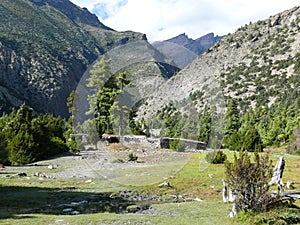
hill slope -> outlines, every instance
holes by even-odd
[[[271,17],[266,20],[252,23],[240,28],[233,34],[227,36],[161,86],[150,96],[145,104],[140,109],[139,116],[149,120],[156,119],[167,127],[162,135],[190,138],[208,142],[208,147],[217,148],[223,147],[234,150],[262,151],[264,147],[275,145],[289,145],[289,151],[299,151],[299,141],[300,117],[299,113],[300,107],[300,15],[300,7],[296,7]]]
[[[198,110],[202,108],[210,97],[216,93],[213,89],[218,88],[222,91],[222,98],[226,99],[231,98],[239,100],[239,108],[243,110],[254,108],[268,106],[279,102],[285,105],[289,104],[300,98],[300,81],[299,77],[300,73],[299,66],[300,54],[300,8],[298,7],[292,9],[271,17],[266,20],[244,26],[240,28],[233,34],[227,36],[221,40],[204,54],[194,61],[175,76],[159,88],[149,99],[146,106],[142,106],[147,118],[152,116],[160,109],[171,101],[181,102],[194,96],[192,101]]]
[[[118,45],[137,40],[146,40],[145,35],[139,33],[129,32],[116,32],[102,24],[95,15],[89,13],[86,9],[82,9],[67,0],[58,0],[54,1],[46,0],[17,0],[13,1],[7,0],[0,1],[0,10],[1,14],[0,23],[0,72],[0,96],[1,110],[6,111],[12,106],[18,106],[24,101],[32,107],[38,112],[48,112],[64,116],[67,116],[66,99],[72,89],[74,90],[82,75],[89,65],[102,54]]]

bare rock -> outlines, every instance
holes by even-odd
[[[168,181],[164,181],[164,182],[158,185],[158,187],[171,187],[170,183]]]

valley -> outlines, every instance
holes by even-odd
[[[269,212],[258,215],[250,220],[241,217],[229,218],[228,214],[231,209],[231,204],[222,203],[222,179],[224,175],[224,165],[210,164],[205,161],[205,153],[191,153],[177,154],[176,158],[182,158],[181,166],[176,165],[176,160],[171,162],[172,166],[168,169],[166,163],[160,164],[166,155],[171,155],[175,153],[156,149],[154,154],[150,153],[154,150],[148,149],[140,150],[127,146],[129,150],[121,150],[103,149],[95,151],[85,151],[75,154],[65,154],[55,158],[20,167],[7,167],[0,170],[1,182],[0,190],[2,195],[2,205],[0,209],[0,224],[90,224],[171,224],[217,224],[221,221],[225,224],[251,224],[275,215],[280,212]],[[284,181],[293,180],[295,187],[299,187],[300,182],[298,174],[300,160],[299,156],[286,155],[286,168],[283,177]],[[139,162],[127,162],[129,152],[133,152],[139,156]],[[118,180],[107,176],[107,169],[118,171]],[[281,149],[271,151],[271,157],[275,162],[281,154]],[[170,183],[170,187],[158,187],[165,179]],[[233,156],[232,152],[225,152],[231,161]],[[114,159],[123,159],[123,163]],[[153,171],[153,165],[158,166]],[[166,170],[171,173],[166,174]]]
[[[117,31],[101,22],[95,14],[66,0],[2,0],[0,4],[0,110],[0,224],[176,224],[180,225],[187,224],[300,224],[300,200],[284,195],[289,192],[299,193],[300,185],[300,6],[280,12],[265,19],[245,24],[232,33],[222,36],[211,33],[194,39],[183,33],[169,39],[150,43],[146,34],[133,31]],[[269,183],[273,176],[277,178],[274,186]],[[280,165],[275,164],[279,159],[284,159]]]

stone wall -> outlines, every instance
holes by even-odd
[[[198,150],[205,150],[207,144],[205,142],[201,142],[187,139],[176,138],[162,137],[160,140],[160,147],[163,148],[170,149],[170,143],[173,141],[177,141],[185,143],[186,147],[186,148]]]

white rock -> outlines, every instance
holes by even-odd
[[[51,170],[55,168],[54,167],[53,165],[49,165],[48,168],[49,169]]]
[[[194,201],[202,202],[203,200],[197,197],[197,198],[194,199]]]
[[[75,215],[79,215],[81,213],[78,211],[74,211],[70,214]]]
[[[73,209],[71,208],[65,208],[67,209],[63,209],[63,213],[69,213],[73,211]]]

